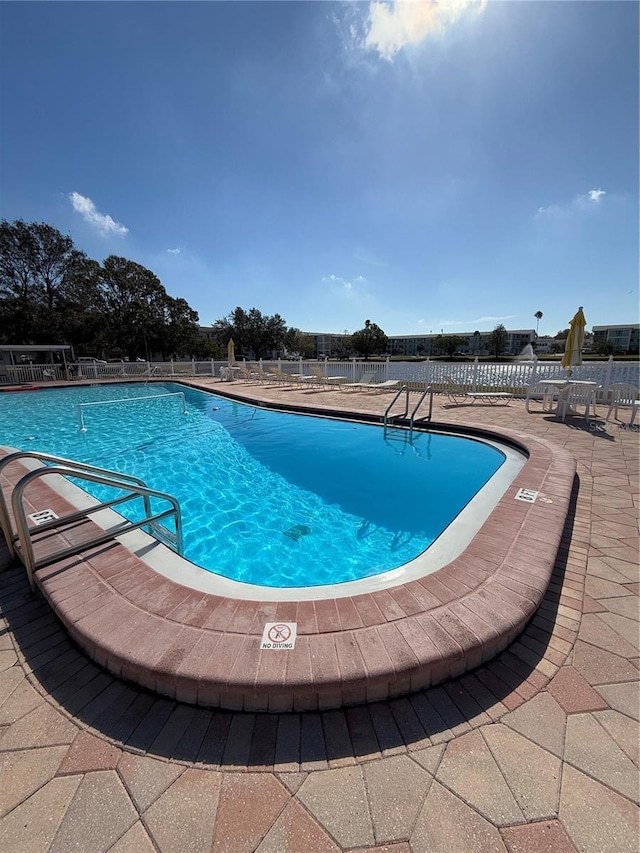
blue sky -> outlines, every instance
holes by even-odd
[[[0,2],[0,217],[52,223],[97,261],[116,253],[154,270],[171,296],[184,297],[208,325],[238,306],[281,314],[289,324],[307,331],[353,332],[370,319],[392,335],[534,327],[534,312],[542,310],[541,335],[564,329],[580,304],[590,325],[638,322],[638,3],[525,0],[450,3],[265,2]]]

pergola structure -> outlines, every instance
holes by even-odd
[[[0,345],[0,361],[2,361],[4,352],[9,354],[10,364],[13,366],[20,365],[22,361],[21,357],[30,354],[45,354],[47,363],[53,364],[57,363],[53,354],[58,353],[62,360],[62,364],[65,368],[67,364],[67,355],[68,353],[73,361],[73,350],[71,345],[53,344],[23,345],[16,344],[14,345]]]

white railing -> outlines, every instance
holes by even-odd
[[[9,384],[20,384],[58,380],[64,378],[63,373],[62,366],[56,365],[24,364],[26,365],[8,365],[1,371]]]
[[[389,366],[390,378],[431,385],[437,392],[439,385],[445,385],[449,377],[470,391],[495,390],[507,390],[517,395],[524,395],[528,386],[536,384],[544,379],[565,378],[569,375],[559,362],[534,361],[503,363],[479,362],[476,358],[475,362],[432,362],[428,361],[415,363],[391,362]],[[628,382],[638,386],[640,382],[640,364],[636,362],[615,362],[610,359],[603,362],[587,362],[580,366],[571,368],[571,378],[576,379],[596,381],[605,392],[613,382]]]
[[[323,359],[290,361],[281,359],[256,361],[267,373],[270,366],[276,366],[285,373],[300,373],[312,376],[311,366],[319,367],[328,377],[341,376],[352,382],[360,381],[364,373],[373,373],[377,382],[391,379],[414,383],[418,386],[431,385],[435,391],[450,378],[468,390],[508,390],[517,395],[525,395],[527,387],[543,379],[566,378],[567,372],[559,362],[518,360],[508,363],[471,361],[449,362],[425,360],[421,362],[367,361],[360,359],[333,361]],[[227,360],[209,360],[200,361],[89,363],[69,364],[68,371],[69,378],[110,379],[132,379],[196,377],[201,376],[220,377],[220,369],[228,366]],[[636,361],[614,361],[611,357],[604,361],[590,361],[572,369],[572,378],[596,381],[605,393],[611,383],[622,382],[640,385],[640,363]],[[63,368],[58,365],[20,365],[0,368],[7,382],[18,384],[64,379]]]

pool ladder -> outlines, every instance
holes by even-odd
[[[29,451],[18,451],[0,459],[0,475],[5,467],[12,462],[31,458],[43,464],[23,475],[11,492],[11,504],[16,528],[14,532],[4,493],[0,487],[0,525],[12,559],[19,558],[25,565],[31,590],[35,591],[34,570],[63,558],[107,542],[132,530],[142,528],[152,536],[178,553],[183,554],[183,543],[181,513],[177,499],[169,494],[148,488],[142,480],[133,476],[48,454]],[[30,528],[24,505],[24,493],[27,486],[33,481],[49,475],[59,475],[106,485],[127,493],[57,518],[52,512],[51,518]],[[63,535],[69,526],[99,511],[115,507],[138,498],[142,499],[145,519],[135,522],[125,519],[89,538],[36,558],[32,536],[54,530]],[[151,508],[151,497],[170,503],[170,507],[154,513]],[[161,522],[170,517],[174,518],[175,532]]]
[[[385,411],[383,418],[384,431],[386,436],[387,428],[393,425],[393,421],[406,418],[409,412],[409,394],[412,389],[409,382],[400,388]],[[427,386],[422,389],[421,394],[409,417],[409,435],[412,436],[415,424],[421,422],[430,421],[432,417],[433,399],[433,391],[431,386]],[[406,395],[404,408],[403,412],[396,413],[391,417],[391,412],[396,402],[403,394]],[[428,414],[417,418],[416,416],[424,400],[427,395],[429,395],[429,407]]]

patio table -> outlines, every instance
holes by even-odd
[[[569,388],[573,386],[591,387],[595,389],[599,387],[597,381],[585,380],[575,380],[568,378],[556,379],[541,380],[539,384],[543,387],[544,391],[543,404],[543,410],[553,412],[558,410],[558,405],[554,407],[554,403],[558,403],[560,399],[566,398]]]

